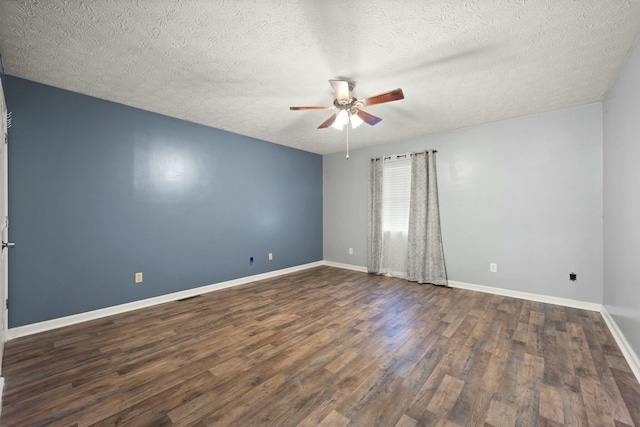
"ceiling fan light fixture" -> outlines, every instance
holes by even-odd
[[[354,129],[361,125],[363,122],[363,120],[356,114],[353,113],[349,115],[349,117],[351,124],[352,129]]]
[[[349,115],[347,111],[345,110],[341,110],[338,114],[335,120],[331,126],[337,129],[342,130],[345,124],[349,123]]]

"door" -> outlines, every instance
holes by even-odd
[[[0,252],[0,375],[2,375],[2,358],[7,335],[8,321],[8,306],[7,302],[8,298],[8,248],[3,243],[8,241],[8,200],[7,196],[8,192],[7,187],[7,143],[8,139],[7,116],[6,106],[2,86],[0,83],[0,129],[1,133],[0,148],[0,234],[2,241],[2,248]]]

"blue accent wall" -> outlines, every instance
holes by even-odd
[[[5,89],[8,108],[14,114],[9,136],[9,186],[10,240],[17,242],[9,257],[9,327],[15,327],[311,262],[322,260],[322,156],[31,82],[7,75]],[[134,284],[135,272],[144,272],[143,284]],[[268,261],[268,252],[273,252],[274,261]]]

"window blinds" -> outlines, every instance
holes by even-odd
[[[383,167],[383,174],[382,205],[383,209],[382,216],[382,225],[383,231],[393,231],[407,233],[408,229],[410,205],[411,179],[411,158],[397,160],[385,161]]]

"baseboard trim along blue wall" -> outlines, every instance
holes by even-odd
[[[7,75],[5,79],[6,102],[14,117],[9,134],[9,191],[10,239],[16,243],[9,255],[9,329],[111,307],[322,260],[322,156],[114,103]],[[143,272],[143,283],[135,284],[134,275]]]
[[[9,329],[7,335],[9,340],[93,320],[104,318],[108,316],[119,314],[153,306],[199,295],[206,293],[254,282],[300,271],[325,264],[321,261],[316,262],[288,268],[222,282],[146,299],[101,309],[31,324]]]

